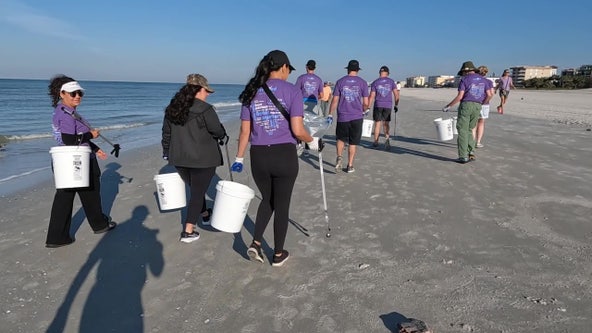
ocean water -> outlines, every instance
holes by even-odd
[[[51,178],[51,157],[48,150],[55,145],[51,132],[51,122],[53,110],[47,91],[49,80],[34,80],[0,79],[0,143],[8,141],[0,150],[0,195],[5,195],[26,188]],[[77,109],[92,126],[101,130],[101,134],[111,142],[121,144],[121,155],[130,150],[160,143],[163,113],[170,100],[183,84],[178,83],[79,81],[85,90],[85,95],[81,104]],[[215,107],[222,124],[239,120],[240,104],[237,98],[245,85],[212,85],[216,92],[209,96],[207,101]],[[111,146],[100,137],[93,140],[107,153],[111,152]]]

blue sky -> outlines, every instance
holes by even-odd
[[[486,65],[498,75],[507,67],[523,65],[554,65],[562,69],[592,63],[592,47],[590,32],[592,16],[592,1],[572,0],[554,1],[498,0],[494,1],[420,0],[409,1],[387,0],[348,1],[340,0],[297,1],[291,0],[194,0],[143,1],[137,0],[77,0],[0,0],[0,78],[35,78],[46,79],[59,72],[81,80],[181,82],[188,73],[196,72],[204,74],[213,83],[244,83],[251,77],[258,62],[269,50],[280,49],[286,52],[297,71],[289,77],[293,83],[309,58],[317,61],[317,74],[326,80],[333,81],[346,74],[345,67],[350,59],[358,59],[362,70],[359,75],[369,81],[377,77],[380,66],[389,65],[393,79],[399,80],[418,75],[455,75],[463,61],[471,60],[477,65]]]

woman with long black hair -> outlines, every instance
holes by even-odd
[[[223,159],[218,141],[226,137],[226,131],[221,123],[213,106],[206,102],[207,97],[214,92],[203,75],[197,74],[190,74],[187,78],[186,84],[176,93],[165,110],[162,131],[162,137],[163,157],[176,168],[180,176],[190,188],[190,198],[187,208],[187,215],[180,241],[190,243],[199,239],[200,235],[195,229],[201,211],[202,222],[205,225],[209,225],[212,209],[206,209],[205,195],[217,166],[223,165]]]
[[[266,261],[261,246],[263,234],[273,213],[274,215],[274,255],[272,261],[272,266],[281,266],[290,257],[284,246],[288,227],[290,202],[293,189],[299,168],[296,149],[297,139],[306,142],[310,150],[319,150],[322,145],[318,138],[313,138],[304,127],[302,93],[296,86],[286,81],[290,72],[294,70],[286,54],[278,49],[268,53],[259,63],[255,75],[247,84],[239,97],[241,104],[241,121],[237,157],[232,167],[233,171],[242,172],[242,165],[247,146],[250,140],[250,155],[252,175],[262,197],[257,213],[253,240],[247,252],[252,260],[262,262]],[[269,94],[274,95],[286,115],[277,107]],[[269,88],[267,93],[264,88]]]

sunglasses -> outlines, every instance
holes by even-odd
[[[78,90],[71,92],[67,92],[67,94],[68,94],[73,98],[75,98],[77,94],[81,97],[85,96],[84,95],[84,92],[80,90]]]

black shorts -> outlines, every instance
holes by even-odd
[[[374,106],[373,113],[373,120],[376,121],[385,121],[390,122],[391,120],[391,108],[375,107]]]
[[[337,122],[336,131],[336,135],[337,139],[341,141],[346,142],[351,145],[359,145],[361,140],[362,129],[363,119],[359,119],[346,122]]]
[[[499,94],[500,98],[501,97],[507,98],[509,95],[510,91],[508,90],[500,89]]]

